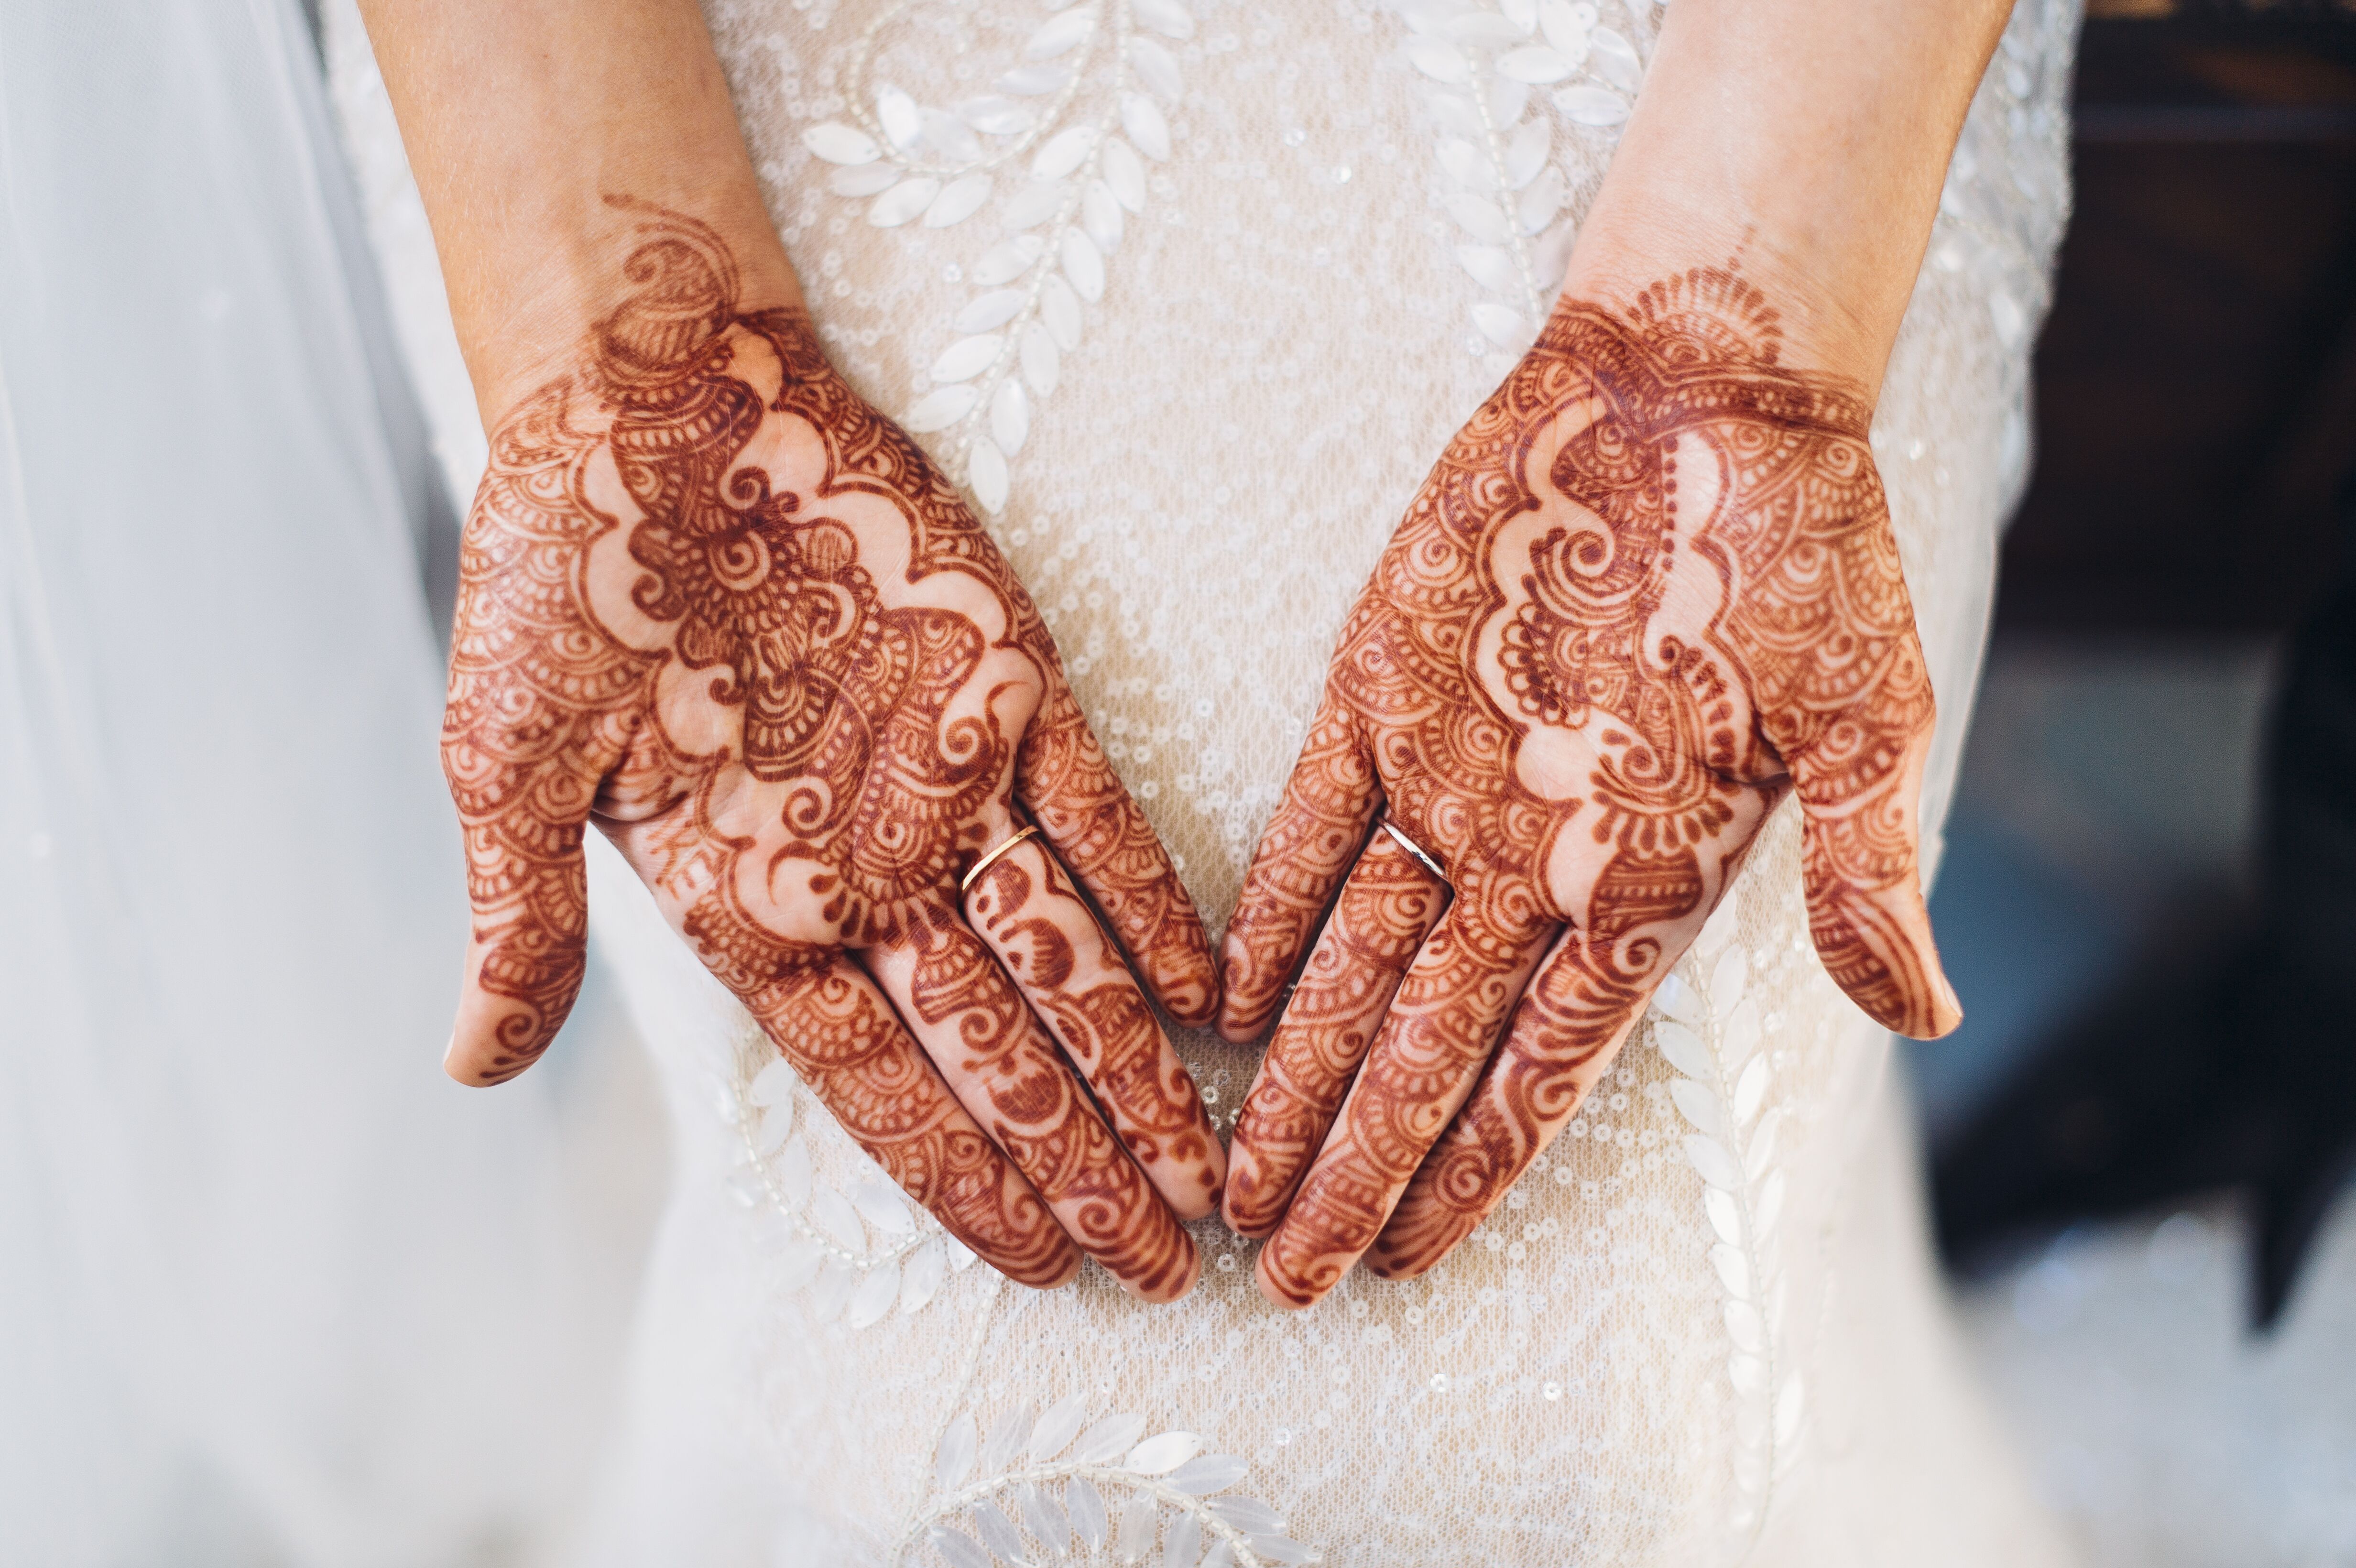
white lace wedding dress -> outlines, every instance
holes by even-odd
[[[1079,1561],[1339,1564],[2037,1564],[2066,1561],[1970,1388],[1933,1281],[1887,1040],[1837,993],[1810,950],[1788,811],[1691,954],[1669,1049],[1649,1023],[1566,1136],[1454,1258],[1408,1285],[1355,1275],[1310,1313],[1279,1313],[1252,1287],[1251,1246],[1205,1222],[1203,1286],[1177,1308],[1139,1307],[1096,1271],[1050,1295],[1005,1285],[905,1204],[803,1092],[610,857],[595,867],[594,920],[665,1077],[675,1118],[676,1186],[643,1297],[632,1396],[589,1552],[615,1564],[1014,1563],[1067,1546]],[[1425,468],[1531,338],[1640,81],[1661,13],[1646,0],[1340,0],[1272,6],[1222,0],[709,0],[712,22],[771,208],[838,364],[966,485],[1047,615],[1099,731],[1217,925],[1298,746],[1341,615]],[[2073,0],[2021,0],[1969,119],[1874,431],[1943,707],[1924,816],[1934,848],[1983,645],[1999,525],[2025,474],[2027,358],[2066,203],[2064,107]],[[330,18],[331,68],[452,478],[470,490],[481,443],[382,93],[348,12]],[[1223,1125],[1239,1107],[1256,1057],[1202,1036],[1181,1044]]]

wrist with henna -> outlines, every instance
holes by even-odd
[[[1831,976],[1877,1020],[1912,1034],[1942,1033],[1958,1016],[1933,955],[1917,884],[1913,814],[1933,707],[1887,511],[1866,438],[1870,399],[1860,385],[1785,366],[1779,318],[1762,292],[1730,270],[1693,268],[1619,302],[1566,300],[1527,357],[1460,433],[1423,486],[1346,624],[1311,741],[1261,844],[1226,941],[1226,1031],[1255,1033],[1338,889],[1331,915],[1239,1121],[1230,1219],[1261,1232],[1282,1211],[1258,1264],[1263,1291],[1287,1306],[1312,1302],[1362,1255],[1387,1275],[1422,1272],[1466,1235],[1568,1119],[1733,878],[1766,816],[1790,793],[1801,798],[1812,935]],[[1399,903],[1404,888],[1440,894],[1436,879],[1365,836],[1377,810],[1439,861],[1453,889],[1444,914]]]

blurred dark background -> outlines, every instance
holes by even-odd
[[[2356,1205],[2344,1200],[2356,1155],[2356,3],[2240,5],[2094,0],[2078,61],[2074,212],[2037,363],[2037,469],[2004,549],[1995,634],[1932,906],[1968,1019],[1951,1040],[1912,1049],[1943,1253],[1965,1286],[1965,1317],[1993,1388],[2028,1442],[2040,1485],[2111,1562],[2356,1562]],[[2201,1543],[2201,1519],[2278,1520],[2286,1555],[2247,1537]]]
[[[1931,906],[1968,1019],[1949,1040],[1911,1048],[1943,1254],[1958,1277],[1970,1343],[2043,1491],[2105,1564],[2356,1563],[2356,3],[2217,4],[2094,0],[2078,57],[2073,214],[2036,368],[2037,467],[2004,549],[1995,635]]]

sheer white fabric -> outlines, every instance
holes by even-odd
[[[1826,981],[1809,947],[1787,813],[1598,1098],[1455,1259],[1412,1285],[1353,1278],[1309,1314],[1279,1314],[1252,1289],[1250,1246],[1205,1223],[1204,1286],[1176,1309],[1139,1308],[1093,1271],[1063,1292],[1029,1295],[973,1266],[881,1183],[606,858],[594,867],[595,918],[660,1060],[678,1130],[677,1183],[642,1320],[626,1451],[604,1494],[597,1562],[987,1564],[1076,1540],[1088,1561],[1380,1563],[2052,1563],[2066,1560],[1968,1390],[1926,1263],[1906,1138],[1884,1077],[1889,1048]],[[1424,469],[1531,337],[1641,79],[1659,12],[1544,0],[1255,6],[1226,0],[711,0],[707,6],[773,212],[838,363],[968,485],[1045,611],[1098,730],[1217,923],[1292,760],[1342,614]],[[1925,820],[1944,814],[1985,633],[1997,529],[2026,468],[2026,358],[2062,215],[2071,0],[2023,0],[1973,111],[1874,432],[1944,708]],[[364,52],[347,23],[335,48],[337,90],[400,297],[428,300],[434,271]],[[1250,1080],[1252,1056],[1201,1037],[1181,1046],[1224,1124]],[[404,323],[423,364],[450,364],[447,320],[421,306]],[[461,381],[427,371],[445,432],[473,428]]]
[[[434,764],[440,678],[410,524],[427,510],[388,443],[400,416],[369,354],[370,295],[348,276],[359,232],[305,24],[294,0],[81,0],[0,10],[0,1559],[20,1564],[437,1564],[473,1562],[552,1527],[587,1464],[627,1276],[574,1244],[559,1079],[497,1097],[463,1091],[435,1072],[466,932],[457,840]]]

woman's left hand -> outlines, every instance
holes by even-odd
[[[1697,270],[1655,285],[1623,308],[1566,301],[1529,355],[1456,438],[1418,496],[1348,620],[1306,747],[1258,849],[1226,939],[1224,1033],[1240,1041],[1263,1029],[1317,936],[1237,1125],[1225,1202],[1231,1225],[1269,1239],[1258,1264],[1262,1291],[1281,1306],[1313,1304],[1365,1253],[1377,1274],[1405,1277],[1430,1268],[1472,1229],[1566,1122],[1726,891],[1770,810],[1793,791],[1804,809],[1804,874],[1814,941],[1831,976],[1876,1019],[1912,1036],[1944,1034],[1961,1016],[1933,951],[1917,877],[1915,811],[1933,702],[1867,431],[1871,404],[1863,388],[1782,368],[1776,315],[1760,292],[1731,272]]]

